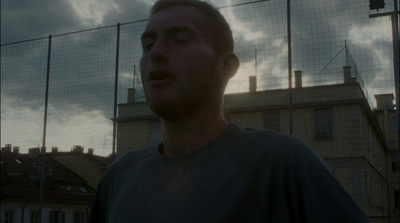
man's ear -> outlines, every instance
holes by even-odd
[[[233,53],[223,53],[220,58],[218,69],[219,78],[223,79],[224,80],[228,80],[233,77],[236,73],[240,65],[240,63],[238,57]]]

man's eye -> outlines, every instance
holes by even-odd
[[[142,44],[142,48],[147,51],[151,49],[153,47],[154,43],[153,41],[148,41],[150,42],[143,42]]]
[[[150,50],[154,44],[152,43],[148,43],[143,45],[143,49],[148,50]]]
[[[190,33],[186,32],[179,32],[175,34],[173,38],[174,42],[181,43],[185,43],[191,40],[192,39],[192,35]]]
[[[153,38],[146,38],[142,40],[142,49],[147,51],[151,49],[153,46],[155,42],[155,39]]]

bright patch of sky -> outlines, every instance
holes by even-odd
[[[252,42],[256,42],[261,38],[265,38],[267,37],[267,33],[260,30],[253,30],[249,28],[249,24],[244,21],[237,18],[234,13],[234,9],[235,8],[231,7],[226,10],[223,10],[227,12],[224,15],[226,19],[231,26],[232,32],[234,35],[234,39],[238,41]],[[232,5],[232,1],[230,0],[226,2],[226,5]]]
[[[119,13],[119,5],[114,2],[115,1],[109,0],[68,0],[74,10],[76,14],[81,20],[85,25],[89,25],[96,26],[104,24],[104,19],[107,14],[114,13]]]
[[[74,145],[85,145],[85,149],[94,148],[95,154],[106,156],[110,154],[112,130],[112,121],[100,111],[82,111],[78,106],[70,106],[69,109],[70,112],[64,113],[59,117],[55,118],[49,118],[47,124],[46,145],[47,151],[50,151],[51,147],[55,146],[59,148],[59,151],[70,151]],[[12,146],[19,146],[22,153],[27,153],[29,148],[31,148],[43,145],[43,123],[44,117],[43,109],[34,109],[27,107],[17,107],[13,106],[15,99],[2,96],[1,135],[0,141],[9,144],[15,142],[19,143]],[[53,113],[60,115],[60,112],[49,106],[49,113]]]
[[[374,19],[375,23],[371,24],[357,25],[356,24],[351,27],[349,31],[349,35],[348,39],[353,41],[358,44],[362,44],[370,47],[373,42],[378,40],[383,41],[387,41],[391,42],[392,40],[392,36],[390,19],[389,17],[385,17],[383,18],[376,18]]]

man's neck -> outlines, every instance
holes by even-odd
[[[207,115],[198,115],[195,117],[185,118],[175,121],[162,120],[163,142],[163,149],[161,152],[166,156],[173,156],[190,153],[195,151],[201,148],[219,136],[222,132],[227,126],[227,123],[221,111],[218,115],[210,116],[208,112]]]

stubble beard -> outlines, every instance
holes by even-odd
[[[152,111],[164,120],[169,121],[177,121],[189,117],[193,117],[197,115],[199,111],[208,106],[214,100],[219,96],[217,83],[213,83],[206,86],[198,85],[196,89],[183,89],[185,90],[174,92],[176,94],[169,97],[156,99],[157,100],[150,101],[149,106]],[[191,92],[186,93],[189,90]]]
[[[196,97],[185,96],[181,98],[171,99],[167,99],[163,102],[156,102],[149,104],[150,109],[162,119],[168,121],[177,121],[183,118],[191,116],[195,116],[200,109],[207,103],[207,92],[203,92],[206,94]]]

